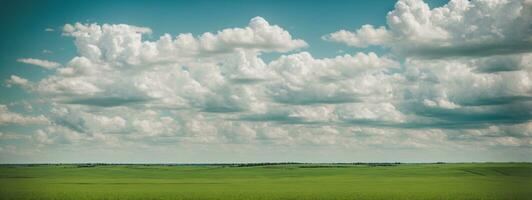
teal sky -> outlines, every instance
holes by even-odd
[[[475,1],[382,1],[67,1],[0,2],[0,81],[0,162],[239,162],[278,161],[324,162],[390,161],[415,162],[450,161],[531,161],[532,133],[532,73],[531,4],[518,0],[505,2]],[[192,39],[180,41],[178,35],[191,33]],[[163,38],[166,33],[170,35],[170,41]]]

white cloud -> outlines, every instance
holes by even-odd
[[[40,145],[44,145],[53,144],[53,140],[49,138],[47,133],[42,130],[39,129],[33,136],[33,139]]]
[[[387,102],[374,103],[370,102],[365,102],[367,103],[363,103],[348,105],[342,105],[337,107],[335,112],[341,120],[348,121],[355,121],[353,122],[369,120],[368,121],[395,123],[402,123],[407,121],[407,116],[396,108],[396,106],[391,103]]]
[[[275,25],[270,25],[266,20],[261,17],[256,17],[250,20],[248,27],[241,29],[243,28],[224,29],[216,34],[206,33],[198,38],[200,47],[208,52],[217,52],[230,50],[238,48],[251,49],[255,49],[261,51],[273,51],[284,52],[308,46],[307,43],[299,39],[292,39],[291,35],[280,27]]]
[[[392,37],[391,33],[388,32],[385,27],[374,28],[372,25],[364,25],[358,30],[354,33],[346,30],[341,30],[322,37],[324,40],[336,42],[344,43],[350,46],[361,47],[366,47],[370,45],[384,45],[391,41]]]
[[[140,119],[136,119],[132,121],[132,124],[133,128],[139,132],[139,136],[152,136],[169,135],[173,135],[181,130],[179,130],[179,125],[175,122],[173,118],[167,117],[158,117],[156,118]]]
[[[248,27],[242,28],[229,28],[213,33],[208,32],[196,37],[189,33],[180,34],[173,38],[167,34],[163,35],[156,41],[142,41],[142,34],[151,33],[150,28],[139,27],[122,24],[116,25],[102,24],[104,25],[92,24],[85,24],[77,23],[73,25],[68,24],[63,27],[64,35],[75,37],[75,42],[81,56],[85,57],[95,63],[102,62],[121,64],[129,64],[133,65],[141,63],[149,63],[166,61],[170,60],[175,61],[184,61],[197,58],[214,56],[218,54],[231,53],[241,49],[262,52],[284,52],[306,47],[308,43],[299,39],[293,39],[289,32],[276,25],[270,25],[267,21],[260,17],[256,17],[250,20]]]
[[[466,17],[477,17],[478,25],[507,26],[476,16],[481,10],[514,9],[521,4],[496,2],[481,9],[482,2],[453,1],[443,8],[430,10],[421,1],[400,1],[389,15],[388,28],[366,25],[354,33],[343,31],[324,37],[329,40],[347,43],[352,46],[384,45],[395,50],[384,56],[373,53],[357,53],[319,59],[308,52],[286,53],[308,46],[303,40],[294,38],[286,30],[259,17],[252,19],[246,27],[226,29],[194,36],[188,32],[174,37],[166,34],[152,41],[143,35],[152,33],[151,29],[123,24],[113,25],[84,24],[64,25],[63,33],[74,38],[78,53],[63,67],[55,69],[55,73],[33,83],[17,76],[9,77],[8,84],[19,85],[40,97],[39,102],[50,107],[51,112],[43,111],[52,123],[43,127],[32,136],[33,142],[44,145],[105,145],[117,147],[158,147],[203,144],[208,148],[216,146],[244,145],[257,146],[332,145],[344,148],[368,148],[385,146],[389,148],[447,148],[496,145],[503,146],[528,146],[530,142],[515,142],[530,138],[531,103],[531,54],[524,52],[503,52],[497,55],[483,54],[472,58],[470,52],[462,52],[458,58],[436,57],[430,60],[397,52],[409,49],[434,49],[452,47],[463,44],[472,46],[498,37],[487,33],[466,33],[456,27],[446,24],[438,16],[449,17],[450,23],[472,26],[477,22]],[[31,117],[11,112],[5,106],[1,116],[5,123],[35,123],[48,120],[42,116]],[[284,54],[267,62],[260,57],[265,52],[278,52]],[[519,32],[501,31],[504,36]],[[509,42],[507,36],[498,42]],[[507,17],[511,24],[520,24]]]
[[[532,42],[530,26],[532,22],[532,2],[523,0],[491,0],[479,1],[453,0],[441,7],[430,9],[427,3],[420,0],[400,0],[395,5],[395,9],[387,14],[387,27],[374,28],[370,25],[365,25],[355,32],[342,30],[323,37],[332,41],[345,43],[352,46],[363,47],[370,45],[378,45],[390,47],[403,54],[431,57],[485,55],[504,54],[518,52],[526,52],[531,50]]]
[[[23,87],[27,87],[31,84],[30,83],[28,80],[15,75],[11,75],[10,78],[11,79],[6,80],[7,86],[7,87],[11,87],[15,85]]]
[[[435,101],[427,99],[424,99],[423,102],[424,105],[430,107],[439,107],[447,109],[452,109],[459,108],[460,106],[455,104],[455,103],[449,101],[444,99],[439,99]]]
[[[408,59],[406,65],[406,71],[403,75],[412,83],[424,83],[421,85],[412,85],[407,87],[409,91],[416,95],[420,95],[419,98],[427,98],[419,100],[425,101],[429,106],[433,103],[443,107],[456,108],[455,104],[472,105],[489,104],[488,100],[495,100],[491,103],[496,103],[498,98],[507,98],[506,100],[498,99],[507,103],[516,103],[511,100],[519,101],[519,97],[525,97],[524,102],[530,96],[532,75],[530,67],[514,65],[513,60],[508,60],[509,64],[518,68],[523,68],[522,70],[502,71],[497,70],[492,73],[477,72],[478,69],[486,66],[485,58],[479,59],[463,59],[441,60],[428,60]],[[496,58],[503,63],[506,61],[497,57]],[[522,57],[528,57],[532,54],[526,54]],[[505,66],[500,62],[498,66]]]
[[[30,58],[20,58],[16,61],[23,63],[34,65],[47,69],[53,69],[58,67],[62,65],[56,62],[45,60]]]
[[[100,105],[121,105],[117,102],[131,102],[127,99],[147,101],[150,105],[177,108],[195,108],[208,112],[230,112],[245,109],[257,109],[263,104],[257,96],[262,94],[264,89],[259,85],[255,86],[249,83],[268,81],[275,78],[274,72],[268,69],[267,64],[258,57],[260,53],[274,51],[283,52],[301,48],[307,45],[303,40],[293,39],[289,33],[278,26],[270,24],[261,17],[252,18],[248,27],[219,30],[216,34],[206,33],[194,38],[191,34],[180,34],[174,40],[168,35],[163,35],[158,41],[143,41],[142,34],[151,32],[151,29],[121,24],[117,25],[77,24],[64,26],[64,35],[73,36],[80,55],[74,58],[63,68],[58,69],[56,74],[43,79],[36,85],[35,90],[43,95],[52,97],[59,101],[83,104],[91,100]]]
[[[389,102],[400,111],[398,116],[403,116],[401,123],[383,124],[390,127],[427,128],[478,128],[506,123],[517,124],[530,120],[532,115],[524,110],[530,109],[532,96],[530,60],[532,43],[530,33],[532,4],[528,1],[485,0],[479,1],[453,0],[441,7],[430,9],[427,3],[420,0],[400,0],[395,4],[395,9],[387,14],[387,27],[375,28],[371,25],[365,25],[355,32],[343,30],[324,36],[323,39],[358,47],[365,47],[375,45],[391,48],[394,56],[405,60],[401,69],[394,76],[382,76],[376,81],[383,85],[383,77],[393,80],[389,87],[393,94],[382,102]],[[356,114],[360,114],[371,105],[363,105]]]
[[[66,127],[54,125],[46,127],[44,130],[38,130],[37,135],[41,132],[41,136],[35,136],[35,139],[42,139],[46,143],[41,143],[41,145],[52,144],[50,143],[67,144],[74,144],[89,140],[90,139],[87,135],[83,135],[80,133]]]
[[[386,79],[393,79],[393,77],[386,75],[387,71],[396,67],[398,63],[386,57],[379,57],[373,53],[366,54],[362,53],[358,53],[355,55],[348,55],[338,56],[334,58],[316,59],[306,52],[285,56],[281,56],[280,58],[269,63],[269,68],[273,69],[280,77],[280,81],[271,84],[267,86],[269,95],[275,100],[281,103],[292,104],[315,104],[326,103],[324,104],[346,103],[360,101],[364,98],[380,97],[380,94],[385,95],[390,92],[389,83]]]
[[[165,138],[184,143],[220,143],[248,141],[261,138],[271,142],[293,144],[309,142],[315,144],[338,144],[344,139],[345,130],[335,136],[331,135],[322,136],[317,133],[307,134],[295,130],[307,124],[324,125],[349,125],[358,127],[388,128],[438,126],[437,121],[421,111],[412,110],[411,105],[439,112],[439,108],[478,113],[486,112],[464,108],[462,104],[473,101],[493,87],[502,84],[506,77],[520,74],[519,69],[525,69],[529,56],[511,56],[510,61],[520,63],[518,68],[501,74],[478,74],[476,68],[493,61],[481,58],[477,60],[435,61],[408,59],[404,66],[388,57],[369,53],[346,54],[332,58],[317,59],[307,52],[284,55],[266,64],[260,57],[260,52],[269,50],[241,47],[228,51],[216,52],[201,50],[176,58],[170,56],[186,48],[177,44],[187,36],[181,35],[174,40],[165,35],[155,42],[143,41],[141,35],[150,30],[126,25],[78,25],[65,27],[65,32],[75,37],[80,52],[80,56],[73,58],[64,68],[58,69],[56,74],[40,81],[35,90],[46,96],[52,96],[58,107],[68,107],[70,114],[57,116],[67,128],[76,133],[84,141],[95,141],[96,136],[106,143],[128,140],[137,141],[142,138],[158,144]],[[139,109],[159,108],[184,109],[183,113],[163,114],[159,111],[151,111],[143,116],[134,113]],[[284,128],[287,134],[296,134],[276,138],[274,133],[267,133],[275,124],[287,124]],[[243,29],[227,29],[218,33],[215,38],[225,38],[233,31],[238,33],[252,28],[248,27]],[[476,93],[468,92],[460,85],[477,85],[483,89]],[[400,145],[423,147],[422,143],[410,139]],[[108,111],[98,115],[87,112],[97,106]],[[120,48],[108,46],[114,40],[130,42],[128,44],[112,43],[124,46]],[[110,137],[109,133],[130,133],[124,137]],[[427,81],[424,88],[412,83]],[[149,59],[131,55],[149,55],[154,56]],[[502,90],[494,97],[509,95]],[[517,86],[508,85],[510,91],[516,91]],[[385,136],[380,136],[381,144],[385,143]],[[230,44],[241,45],[226,38]],[[83,139],[82,132],[91,133]],[[155,49],[140,47],[154,45]],[[201,37],[189,41],[202,41]],[[101,42],[99,37],[110,39]],[[519,90],[524,92],[528,89],[524,87]],[[471,95],[461,97],[460,93]],[[230,124],[227,119],[235,120]]]
[[[91,95],[96,93],[102,91],[100,88],[93,83],[91,83],[91,80],[87,80],[84,78],[63,78],[51,77],[41,81],[38,85],[37,88],[38,91],[44,94],[63,94],[72,95],[70,94],[77,95]],[[96,81],[94,77],[92,80]]]
[[[0,105],[0,125],[5,124],[12,124],[25,125],[40,124],[42,125],[49,124],[49,120],[44,116],[43,115],[35,116],[29,116],[21,115],[21,114],[9,111],[8,107],[5,105]]]

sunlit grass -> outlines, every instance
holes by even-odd
[[[246,167],[200,166],[104,166],[81,168],[73,165],[20,167],[4,166],[0,168],[0,199],[124,199],[259,199],[416,199],[530,199],[532,195],[532,164],[504,163],[487,163],[485,164],[404,164],[396,166],[349,166],[320,168],[308,167],[310,165],[290,165]]]

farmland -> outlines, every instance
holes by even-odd
[[[257,166],[203,165],[113,165],[82,166],[78,165],[0,165],[0,199],[162,199],[336,199],[530,199],[532,195],[532,163],[458,163],[456,164],[401,164],[395,165],[305,164],[292,164]]]

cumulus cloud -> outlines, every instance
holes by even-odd
[[[386,88],[388,86],[385,81],[380,85],[371,83],[383,78],[389,78],[385,74],[387,70],[392,69],[398,65],[395,61],[384,57],[378,57],[375,53],[337,56],[336,58],[317,59],[313,58],[312,55],[306,52],[286,56],[282,56],[277,60],[272,61],[269,65],[280,77],[280,81],[267,85],[268,93],[274,101],[285,104],[305,105],[314,104],[334,104],[354,102],[360,101],[364,98],[378,97],[380,93],[384,93],[388,92]]]
[[[8,107],[5,105],[0,105],[0,125],[6,124],[27,125],[40,125],[38,124],[44,125],[49,123],[49,121],[46,117],[42,115],[36,116],[27,116],[14,112],[9,111]]]
[[[306,42],[300,39],[292,39],[291,35],[280,27],[275,25],[270,25],[266,20],[261,17],[256,17],[250,20],[247,28],[241,28],[225,29],[214,34],[210,33],[204,33],[193,42],[195,43],[200,47],[201,51],[210,52],[221,52],[232,51],[239,48],[248,49],[252,49],[269,52],[272,51],[284,52],[305,47],[308,46]]]
[[[363,47],[370,45],[379,45],[389,47],[403,54],[433,58],[437,57],[458,56],[475,56],[505,54],[509,54],[521,52],[528,52],[532,50],[531,26],[532,12],[532,4],[528,1],[523,0],[507,1],[482,1],[452,0],[444,6],[431,9],[428,4],[420,0],[400,0],[395,5],[395,9],[389,12],[387,16],[387,27],[380,27],[376,29],[370,25],[365,25],[355,32],[343,30],[324,36],[325,39],[337,42],[345,43],[352,46]]]
[[[359,47],[366,47],[370,45],[384,45],[391,41],[392,37],[391,33],[384,27],[375,28],[371,25],[367,24],[368,25],[363,25],[360,29],[355,32],[351,32],[346,30],[341,30],[322,37],[322,39],[330,41],[344,43],[350,46]]]
[[[364,120],[350,120],[350,122],[358,125],[409,128],[421,128],[466,129],[486,127],[496,124],[522,124],[532,119],[530,113],[522,110],[529,110],[531,97],[530,78],[530,54],[532,43],[530,36],[531,6],[530,1],[475,1],[453,0],[441,7],[429,8],[428,4],[420,0],[399,0],[394,9],[387,14],[387,26],[376,28],[371,25],[365,25],[355,32],[343,30],[324,36],[325,40],[344,43],[350,46],[361,47],[375,45],[391,48],[394,54],[405,59],[402,70],[396,74],[392,88],[393,96],[389,100],[406,118],[406,123],[377,122]]]
[[[22,63],[34,65],[47,69],[53,69],[58,67],[62,65],[56,62],[45,60],[30,58],[20,58],[16,60]]]
[[[32,138],[36,143],[40,145],[44,145],[53,144],[53,140],[49,138],[47,133],[42,130],[37,130],[37,131],[32,137]]]
[[[105,106],[117,106],[132,102],[149,101],[154,104],[176,107],[193,106],[210,112],[239,110],[252,105],[235,105],[252,97],[253,90],[249,83],[264,81],[273,78],[272,72],[267,70],[267,65],[257,56],[262,52],[284,52],[308,46],[302,39],[293,39],[287,31],[276,25],[271,25],[261,17],[252,18],[248,27],[224,29],[215,33],[206,33],[196,37],[189,34],[180,34],[174,38],[167,34],[155,41],[144,41],[142,35],[152,31],[148,28],[126,25],[68,24],[64,26],[64,35],[73,36],[80,55],[70,60],[65,67],[58,69],[56,74],[40,81],[34,89],[41,94],[53,96],[63,101],[78,104],[99,104]],[[220,90],[237,91],[248,96],[225,96],[214,91]],[[241,84],[239,86],[229,86],[228,82]]]
[[[395,9],[388,14],[388,27],[364,26],[356,32],[342,31],[328,35],[324,39],[359,47],[381,45],[392,49],[389,54],[379,55],[373,52],[348,54],[327,58],[319,58],[308,52],[291,52],[309,46],[304,40],[295,38],[280,26],[271,24],[261,17],[252,18],[246,27],[231,28],[195,36],[187,32],[176,36],[165,34],[153,41],[144,36],[153,32],[150,28],[121,24],[68,24],[63,27],[63,35],[73,38],[78,54],[52,74],[33,82],[14,75],[5,81],[9,85],[18,85],[40,98],[35,108],[45,107],[45,116],[27,116],[2,108],[0,115],[4,124],[42,124],[31,137],[31,141],[43,147],[50,145],[74,145],[89,146],[98,144],[116,147],[183,146],[201,144],[226,147],[230,145],[273,146],[336,146],[348,148],[381,147],[392,148],[419,148],[434,149],[480,147],[529,147],[532,113],[531,54],[519,46],[511,51],[500,50],[475,54],[463,51],[435,56],[433,49],[470,47],[483,48],[485,44],[510,45],[517,41],[526,41],[521,28],[526,22],[528,4],[524,2],[489,1],[453,1],[440,8],[429,9],[423,1],[398,1]],[[266,61],[261,58],[265,52],[282,53],[279,57]],[[468,32],[459,26],[478,28]],[[501,18],[495,18],[490,15],[483,16],[490,11]],[[507,31],[507,24],[518,27]],[[498,16],[504,10],[509,16]]]
[[[68,24],[63,27],[63,34],[67,36],[71,36],[75,38],[75,42],[81,56],[86,58],[93,62],[115,62],[118,64],[136,64],[150,62],[176,61],[177,60],[183,61],[201,57],[210,57],[220,54],[231,53],[240,50],[246,50],[260,52],[286,52],[308,46],[306,42],[300,39],[293,39],[289,32],[276,25],[271,25],[264,19],[260,17],[255,17],[249,21],[248,27],[242,28],[229,28],[213,33],[208,32],[196,37],[189,33],[180,34],[173,38],[169,34],[165,34],[156,41],[142,41],[142,35],[151,32],[150,28],[132,26],[123,24],[113,25],[105,24],[101,25],[95,24],[85,24],[77,23],[73,25]]]
[[[476,72],[485,73],[495,73],[500,72],[511,71],[530,70],[530,66],[532,66],[532,54],[528,53],[523,54],[501,55],[490,56],[477,59],[470,59],[470,65],[474,68]]]
[[[10,78],[11,79],[6,80],[7,87],[18,86],[24,87],[28,87],[30,85],[30,81],[21,77],[15,75],[11,75]]]
[[[473,127],[485,127],[491,124],[521,123],[529,119],[529,113],[515,112],[511,115],[503,115],[517,105],[511,101],[519,101],[525,107],[528,88],[528,75],[523,76],[522,70],[527,70],[528,54],[470,59],[428,61],[408,57],[404,65],[386,56],[379,56],[374,53],[362,53],[319,59],[306,52],[284,55],[270,62],[264,62],[260,57],[260,52],[276,51],[283,52],[307,46],[302,40],[292,38],[288,32],[258,17],[251,20],[248,27],[225,29],[214,34],[206,33],[196,37],[189,34],[179,34],[175,39],[166,34],[155,41],[144,41],[142,35],[152,31],[148,28],[127,25],[87,24],[64,25],[64,34],[73,37],[80,54],[69,62],[54,75],[40,81],[35,88],[36,92],[54,98],[60,107],[68,108],[68,114],[57,115],[55,123],[77,133],[132,133],[130,138],[150,138],[155,142],[161,142],[160,138],[183,138],[175,140],[201,143],[245,141],[254,138],[272,139],[261,132],[272,128],[272,124],[282,124],[289,133],[304,126],[315,125],[352,126],[376,129],[469,129]],[[360,38],[352,46],[393,43],[393,35],[383,27],[375,28],[369,25],[350,37]],[[294,142],[310,142],[318,144],[333,144],[331,136],[323,137],[324,141],[308,140],[303,137],[322,137],[316,134],[306,135],[302,133],[284,139]],[[152,108],[178,109],[185,113],[176,113],[166,116],[155,110],[143,112],[145,116],[138,115],[136,109],[147,109]],[[91,109],[121,109],[121,114],[109,111],[104,115],[95,115],[79,109],[87,107]],[[508,103],[500,103],[497,108],[483,100],[501,98],[508,98]],[[475,85],[478,89],[472,92],[462,85]],[[113,128],[104,126],[107,122],[120,125]],[[504,82],[510,79],[523,81],[511,84]],[[346,132],[340,131],[336,138],[343,138]],[[235,135],[234,130],[242,130],[244,135]],[[502,88],[494,93],[494,87]]]

